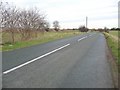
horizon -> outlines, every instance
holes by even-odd
[[[50,26],[51,29],[53,25],[52,24],[55,20],[59,21],[61,30],[62,29],[65,28],[65,29],[70,28],[70,29],[74,28],[78,28],[78,27],[86,24],[86,15],[88,18],[88,28],[93,29],[91,28],[95,28],[95,29],[107,27],[108,28],[118,28],[118,4],[119,0],[114,0],[108,1],[110,0],[104,0],[103,2],[100,0],[93,0],[89,1],[85,0],[51,0],[32,0],[1,0],[7,2],[14,5],[18,8],[25,8],[29,9],[35,7],[36,7],[41,10],[40,11],[46,15],[47,15],[47,18],[46,18],[50,24],[51,28]]]

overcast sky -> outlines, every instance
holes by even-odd
[[[106,26],[106,27],[110,28],[114,27],[118,27],[118,1],[120,0],[1,0],[4,1],[9,2],[14,4],[15,5],[20,8],[31,8],[36,7],[40,9],[43,13],[47,14],[47,20],[51,23],[51,27],[53,21],[58,20],[60,23],[61,28],[77,28],[81,25],[85,25],[85,17],[88,16],[88,27],[91,28],[102,28]]]

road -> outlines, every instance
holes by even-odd
[[[105,51],[106,49],[106,43],[104,35],[100,33],[88,33],[81,35],[64,39],[62,39],[40,45],[36,45],[34,46],[7,52],[3,52],[3,88],[113,88],[113,82],[110,68]]]

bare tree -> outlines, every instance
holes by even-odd
[[[5,27],[8,27],[8,31],[9,30],[11,34],[13,44],[15,41],[15,37],[14,39],[16,28],[17,28],[16,25],[19,17],[17,13],[18,12],[16,8],[14,7],[12,8],[11,9],[9,12],[8,16],[9,18],[7,22],[7,26]]]
[[[6,26],[5,25],[7,21],[7,19],[10,18],[6,16],[8,16],[8,10],[11,8],[7,7],[9,5],[7,4],[9,3],[5,2],[6,3],[0,2],[0,25],[2,28]]]
[[[46,21],[44,20],[45,18],[46,17],[38,12],[40,11],[36,9],[33,9],[29,10],[22,10],[20,13],[19,24],[20,30],[19,30],[21,34],[24,39],[29,39],[31,36],[32,32],[35,32],[36,34],[36,38],[37,36],[37,32],[39,31],[44,32],[45,28]]]
[[[55,31],[58,31],[60,26],[59,27],[59,22],[58,21],[54,21],[53,24],[53,28],[54,26]]]
[[[47,21],[45,19],[45,15],[41,13],[40,12],[37,8],[27,10],[23,9],[18,9],[14,6],[8,5],[10,4],[3,2],[5,3],[1,2],[0,5],[0,26],[11,33],[12,40],[13,44],[15,41],[15,37],[14,39],[15,32],[16,32],[20,33],[21,37],[21,40],[27,40],[31,38],[33,38],[33,35],[34,33],[37,38],[37,32],[44,32],[47,28],[48,30],[49,25]]]
[[[1,13],[1,17],[2,17],[0,22],[1,22],[2,29],[3,27],[4,29],[9,31],[11,34],[12,42],[14,43],[15,42],[14,37],[14,32],[16,28],[16,21],[17,23],[19,16],[18,18],[17,12],[18,12],[16,8],[17,7],[11,6],[7,3],[5,3],[1,2],[1,3],[0,7],[1,5],[0,9]]]

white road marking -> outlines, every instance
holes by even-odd
[[[63,46],[54,50],[43,55],[29,61],[20,65],[8,70],[2,73],[5,74],[6,74],[13,71],[22,67],[35,61],[42,58],[51,54],[64,48],[70,45],[71,44],[67,44]]]
[[[93,35],[88,35],[91,36]]]
[[[97,33],[94,33],[88,36],[92,36]]]
[[[78,39],[78,42],[88,37],[86,35],[85,37]]]
[[[96,33],[89,35],[81,38],[77,40],[79,41],[78,42],[86,38],[87,38],[92,36]]]

